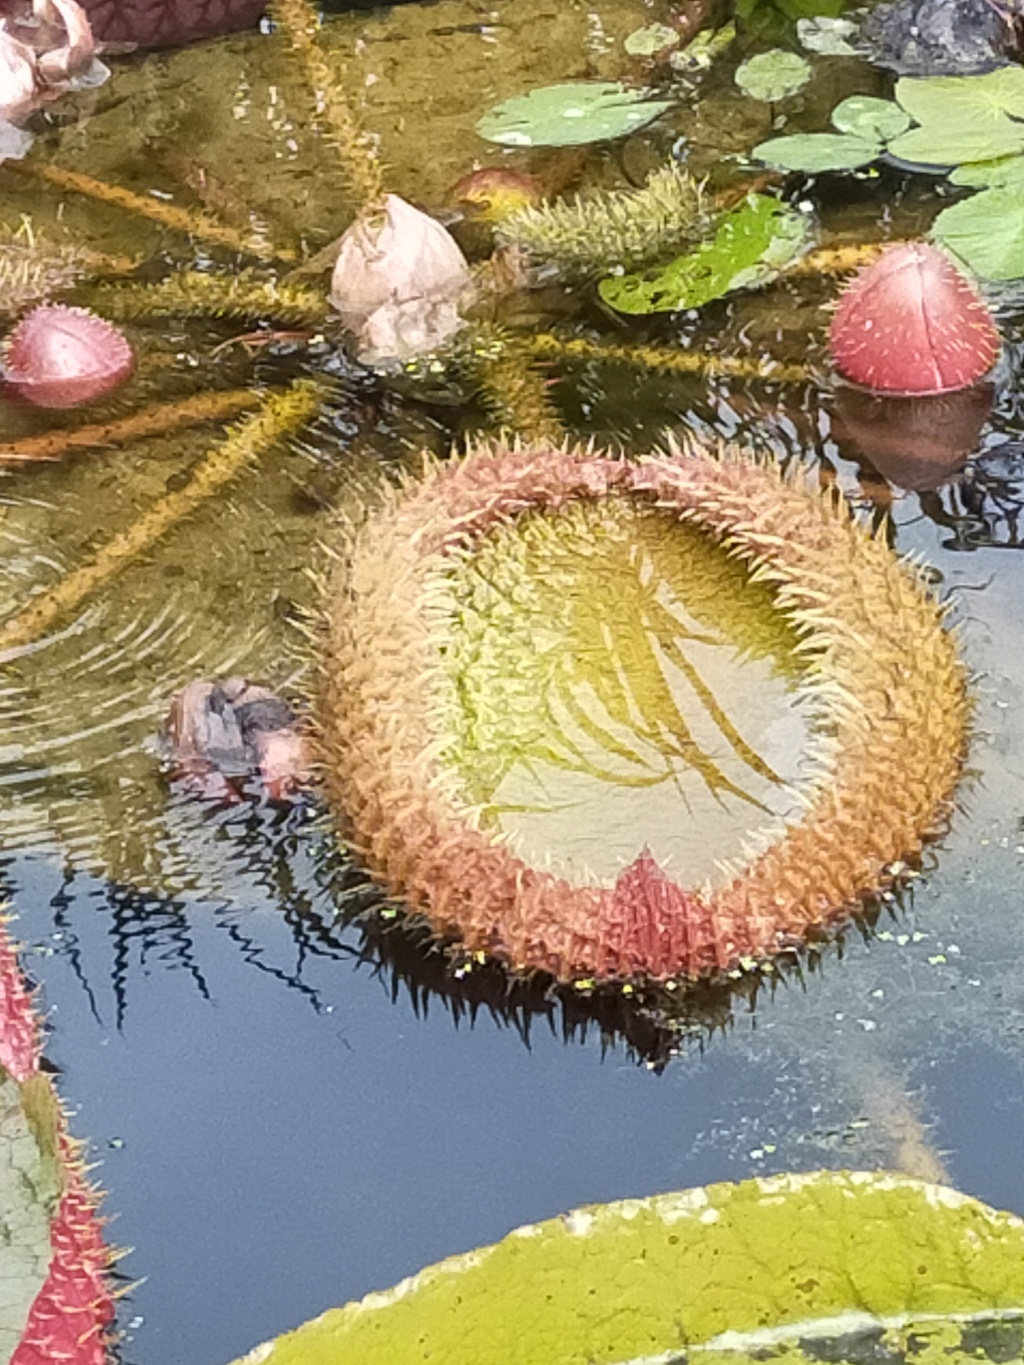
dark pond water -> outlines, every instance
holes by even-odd
[[[243,672],[300,699],[309,688],[311,644],[300,626],[315,609],[339,511],[351,513],[422,446],[439,452],[482,415],[447,392],[378,384],[317,342],[305,350],[286,338],[248,357],[235,324],[180,319],[132,328],[141,363],[132,387],[97,415],[112,418],[167,398],[329,370],[337,386],[311,434],[262,460],[37,643],[6,658],[0,685],[0,824],[4,883],[50,1028],[49,1051],[77,1134],[88,1139],[131,1289],[122,1306],[123,1359],[136,1365],[219,1365],[325,1309],[571,1206],[787,1169],[896,1167],[1024,1213],[1024,555],[1024,433],[1018,389],[1021,314],[1003,307],[1006,352],[993,411],[965,468],[939,487],[911,493],[888,483],[835,421],[828,386],[664,379],[596,362],[561,370],[556,395],[569,429],[642,450],[669,426],[732,439],[821,471],[878,523],[889,508],[895,547],[925,559],[952,608],[976,698],[975,734],[960,813],[905,895],[778,982],[714,997],[661,1034],[649,1018],[514,988],[484,967],[461,978],[375,913],[363,880],[336,850],[319,807],[204,806],[167,789],[158,735],[172,694],[190,679]],[[348,222],[345,198],[311,129],[302,81],[276,37],[261,34],[122,66],[85,121],[47,134],[36,155],[165,202],[199,207],[312,253]],[[473,123],[497,98],[555,80],[621,75],[623,36],[659,14],[634,0],[530,5],[444,0],[331,21],[330,45],[351,88],[363,91],[397,191],[439,210],[458,175],[497,156],[472,134]],[[9,609],[48,586],[179,482],[215,438],[207,427],[3,473],[2,588]],[[665,781],[608,806],[591,758],[547,785],[541,810],[524,808],[522,769],[501,776],[527,846],[588,865],[599,843],[615,863],[678,829],[682,809],[699,833],[669,849],[685,869],[710,838],[731,857],[756,823],[745,804],[705,810],[670,763]],[[666,569],[663,602],[688,629],[716,634],[701,662],[725,711],[750,723],[784,781],[761,804],[783,817],[800,772],[800,702],[779,634],[760,642],[738,605],[714,622]],[[699,172],[724,163],[770,133],[772,113],[735,92],[731,56],[683,98],[664,126],[586,155],[564,173],[574,185],[634,181],[684,139]],[[154,276],[177,264],[231,272],[239,257],[8,167],[1,172],[8,213],[98,251],[145,257]],[[832,280],[800,280],[637,331],[652,341],[818,361]],[[823,238],[845,242],[923,232],[939,204],[934,181],[886,174],[828,185],[816,202]],[[631,335],[580,290],[519,304],[523,327],[560,320],[589,338],[623,343]],[[883,90],[885,79],[862,63],[830,61],[790,115],[813,128],[842,93]],[[52,420],[10,405],[0,411],[4,441],[48,429]],[[659,705],[696,709],[666,669]]]

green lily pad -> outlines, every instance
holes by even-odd
[[[984,75],[949,77],[903,78],[896,83],[895,92],[897,101],[918,123],[955,128],[978,127],[989,123],[999,125],[1008,116],[1024,120],[1024,67],[1008,66]]]
[[[602,300],[622,313],[641,314],[698,307],[735,289],[752,287],[765,282],[804,248],[809,226],[806,217],[772,197],[754,195],[722,219],[713,238],[688,253],[655,270],[605,278],[599,285]]]
[[[20,1341],[29,1310],[46,1277],[51,1257],[50,1224],[60,1194],[60,1179],[56,1156],[56,1125],[58,1112],[48,1078],[34,1075],[21,1086],[0,1067],[0,1362],[7,1362]]]
[[[939,167],[953,166],[970,161],[982,161],[1015,155],[1024,151],[1024,124],[1002,116],[983,125],[974,126],[955,122],[951,119],[944,123],[933,122],[911,129],[888,144],[887,150],[891,155],[908,162]]]
[[[988,189],[946,208],[937,217],[932,228],[934,238],[964,262],[973,271],[986,280],[1003,281],[1024,278],[1024,186]]]
[[[898,105],[892,101],[864,95],[853,95],[840,102],[832,111],[831,122],[840,133],[856,135],[869,141],[887,141],[898,136],[910,127],[911,117]]]
[[[798,18],[796,25],[798,39],[805,49],[825,56],[856,56],[856,49],[848,40],[855,37],[859,26],[852,20],[817,13],[814,17]]]
[[[966,162],[982,162],[1016,155],[1024,151],[1024,69],[1013,65],[981,76],[908,78],[897,81],[895,92],[899,105],[921,125],[897,137],[887,148],[892,155],[907,162],[940,167],[953,166]]]
[[[511,146],[570,146],[617,138],[643,127],[671,107],[671,101],[651,99],[647,92],[629,88],[617,82],[578,82],[544,87],[494,105],[476,124],[477,133],[488,141]]]
[[[1024,1222],[952,1191],[894,1174],[825,1172],[746,1181],[586,1208],[513,1232],[503,1241],[427,1268],[394,1288],[332,1311],[248,1354],[246,1365],[402,1365],[429,1360],[451,1365],[622,1365],[643,1361],[701,1360],[707,1365],[763,1360],[938,1359],[950,1365],[978,1359],[1019,1360],[1024,1314]],[[868,1350],[851,1357],[851,1340],[861,1336]]]
[[[780,169],[815,174],[831,171],[853,170],[869,164],[880,156],[883,149],[880,142],[851,134],[810,133],[789,135],[765,141],[754,148],[752,154],[757,159]]]
[[[680,40],[680,35],[675,29],[663,24],[655,23],[634,30],[624,40],[624,48],[632,56],[653,56],[677,45]]]
[[[735,74],[735,82],[743,92],[755,99],[765,102],[774,102],[792,95],[810,81],[811,71],[810,64],[798,54],[781,49],[773,49],[749,58],[739,66]]]
[[[987,161],[961,164],[949,177],[950,183],[958,186],[976,188],[1013,187],[1024,189],[1024,154]]]

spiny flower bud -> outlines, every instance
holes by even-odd
[[[870,389],[903,394],[935,394],[963,389],[975,383],[994,365],[1001,341],[986,304],[968,280],[940,249],[925,243],[905,243],[886,249],[875,262],[858,272],[840,299],[830,329],[830,348],[834,363],[843,376]]]

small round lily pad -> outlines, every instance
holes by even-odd
[[[765,102],[774,102],[788,97],[798,91],[810,80],[811,72],[810,64],[798,54],[778,48],[754,56],[742,63],[736,72],[735,79],[740,89],[752,98]]]
[[[546,86],[504,101],[491,108],[476,124],[476,132],[486,140],[508,146],[570,146],[617,138],[643,127],[671,107],[671,101],[651,99],[647,91],[634,89],[617,82],[580,82]]]

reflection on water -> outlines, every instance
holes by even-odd
[[[1024,574],[1019,549],[1024,498],[1024,412],[1017,384],[1004,376],[979,447],[951,483],[916,493],[868,477],[856,440],[833,429],[825,394],[721,378],[706,384],[592,363],[555,374],[554,394],[572,428],[639,452],[673,426],[742,443],[840,487],[897,545],[927,559],[956,612],[979,701],[973,764],[984,776],[911,895],[875,908],[875,930],[781,972],[677,997],[559,994],[459,956],[395,914],[337,848],[316,804],[218,806],[184,801],[163,779],[159,733],[172,695],[192,678],[242,673],[302,703],[310,659],[301,625],[316,608],[321,541],[421,446],[441,453],[475,417],[451,393],[381,387],[323,344],[262,336],[253,356],[233,323],[172,321],[132,327],[141,362],[133,387],[89,417],[116,418],[174,395],[329,373],[333,392],[315,429],[261,461],[41,644],[4,663],[0,677],[0,825],[8,886],[50,1014],[52,1055],[101,1152],[117,1240],[138,1247],[128,1272],[149,1278],[128,1309],[143,1319],[125,1353],[147,1365],[216,1364],[325,1307],[568,1206],[787,1167],[937,1163],[970,1192],[1024,1212],[1021,1094],[1024,1045],[1020,888],[1024,874],[1024,652]],[[455,586],[465,616],[461,769],[467,786],[531,855],[612,873],[645,841],[692,877],[771,813],[785,819],[805,737],[788,640],[769,604],[705,546],[640,515],[591,509],[553,536],[543,519],[516,545],[494,542]],[[255,36],[121,67],[88,120],[39,139],[58,163],[231,220],[287,247],[323,247],[350,213],[306,120],[306,99],[277,39]],[[549,80],[618,76],[621,39],[641,22],[631,0],[487,9],[444,0],[338,20],[330,37],[352,88],[366,91],[397,189],[431,208],[485,150],[470,130],[488,103]],[[0,602],[6,612],[39,593],[183,479],[220,430],[211,426],[1,472]],[[832,284],[805,280],[636,327],[654,343],[815,358]],[[580,183],[620,184],[683,145],[702,174],[765,134],[725,74],[648,132],[580,155],[565,173]],[[184,264],[230,274],[238,259],[3,168],[8,210],[99,251],[145,256],[147,277]],[[882,177],[851,183],[821,219],[850,238],[925,228],[936,199],[922,179],[895,184]],[[526,303],[592,336],[612,329],[583,290]],[[51,419],[8,404],[0,408],[3,441],[46,431]],[[1018,321],[1007,310],[1008,376],[1019,368]],[[528,152],[501,159],[525,170]]]
[[[457,701],[450,723],[454,733],[446,760],[460,768],[471,804],[483,807],[483,819],[511,836],[519,854],[581,881],[614,876],[639,854],[638,838],[683,882],[709,876],[717,861],[739,854],[744,833],[795,811],[791,783],[797,781],[806,733],[791,694],[798,670],[792,633],[765,590],[750,584],[742,567],[702,536],[674,519],[619,503],[581,504],[556,515],[536,515],[489,539],[457,574],[452,596],[460,627],[448,664]]]

